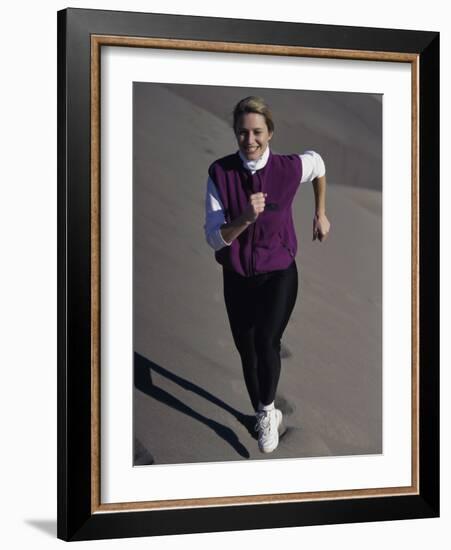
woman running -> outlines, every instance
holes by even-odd
[[[313,222],[313,240],[323,241],[329,233],[330,224],[326,216],[325,200],[326,184],[324,163],[320,155],[312,151],[301,154],[280,155],[272,153],[269,146],[274,130],[273,118],[268,106],[262,98],[251,96],[242,100],[235,106],[233,114],[233,127],[239,150],[235,153],[216,160],[208,169],[205,231],[207,242],[215,251],[215,258],[223,267],[224,299],[234,342],[240,355],[245,382],[256,417],[259,450],[267,454],[277,448],[283,412],[275,408],[274,402],[281,369],[280,348],[281,339],[295,304],[298,287],[298,275],[296,263],[297,242],[292,214],[292,203],[300,183],[312,181],[315,200],[315,212]]]

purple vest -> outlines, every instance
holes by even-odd
[[[260,192],[267,193],[265,210],[258,216],[257,220],[238,236],[231,244],[215,252],[216,260],[226,268],[247,277],[258,274],[285,269],[292,263],[297,251],[297,242],[292,214],[292,203],[302,177],[302,164],[299,155],[282,155],[274,154],[270,151],[269,157],[265,166],[253,174],[244,167],[238,152],[215,161],[209,168],[209,175],[215,184],[225,211],[225,219],[228,224],[237,217],[248,207],[250,194]]]

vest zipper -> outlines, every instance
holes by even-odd
[[[255,221],[252,228],[253,229],[252,233],[251,246],[251,275],[255,275],[255,262],[254,245],[255,225],[256,221]]]
[[[255,275],[256,273],[255,260],[254,243],[255,229],[258,218],[254,221],[252,228],[253,229],[252,233],[251,244],[251,263],[250,261],[251,267],[251,275]],[[252,176],[252,181],[254,181],[254,177],[260,181],[260,192],[263,192],[263,180],[260,175],[260,174],[257,170]],[[258,191],[258,187],[255,191],[253,184],[252,187],[252,192],[257,191]]]

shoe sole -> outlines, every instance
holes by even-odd
[[[277,439],[274,445],[270,447],[263,447],[259,445],[259,448],[262,453],[267,454],[272,452],[277,448],[279,441],[279,439]]]

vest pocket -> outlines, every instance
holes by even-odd
[[[283,247],[287,250],[290,255],[290,256],[294,258],[294,252],[291,247],[287,244],[282,236],[282,235],[279,231],[280,242]]]

